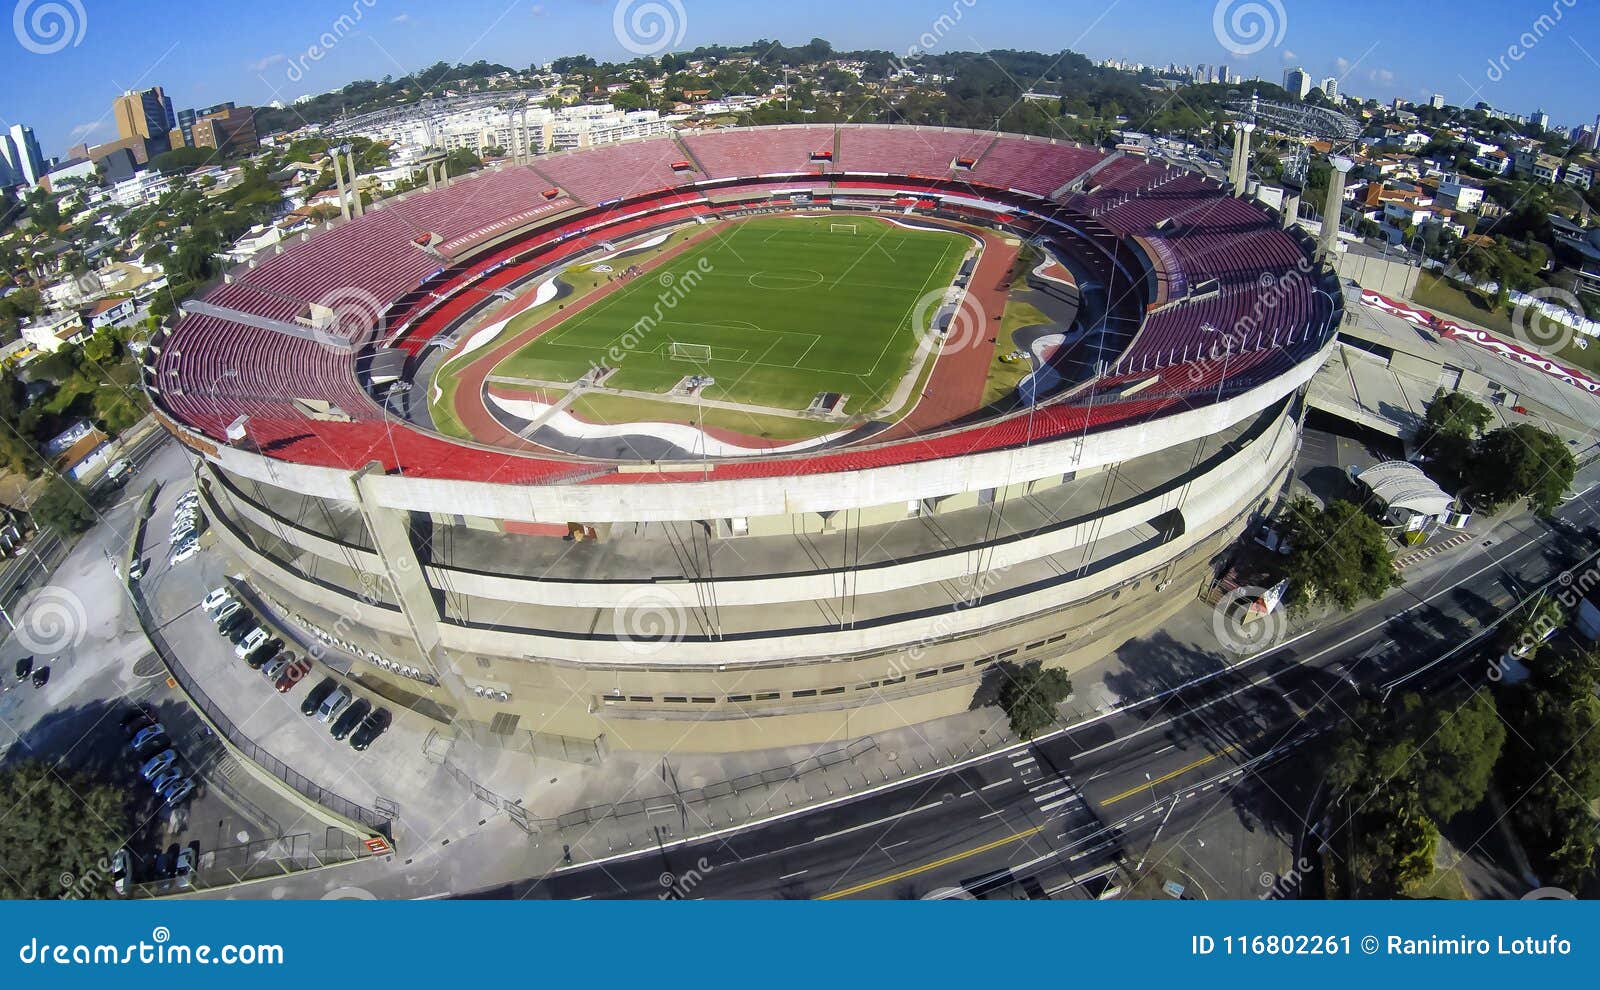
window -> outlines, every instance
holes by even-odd
[[[492,665],[490,660],[485,657],[478,657],[477,660],[479,666],[483,669],[490,669]]]
[[[825,696],[830,695],[835,695],[844,693],[846,689],[842,686],[823,689],[820,693]]]
[[[1039,648],[1045,645],[1045,639],[1026,644],[1025,649],[1030,652]]]
[[[692,697],[691,702],[697,704],[712,704],[716,703],[716,699],[713,697]]]
[[[753,696],[745,694],[743,695],[730,695],[727,700],[731,703],[742,703],[751,701]]]
[[[663,696],[662,701],[666,703],[687,703],[688,698],[683,696]]]
[[[792,692],[792,697],[797,698],[807,698],[816,696],[817,692],[815,689],[806,689]]]
[[[1019,651],[1015,648],[1009,650],[1001,652],[998,656],[998,658],[1003,660],[1016,655]]]
[[[963,669],[964,664],[957,664],[943,667],[940,673],[950,673],[957,672]]]
[[[755,699],[758,701],[763,701],[778,700],[781,695],[777,692],[756,693]]]
[[[904,676],[893,678],[886,678],[881,682],[883,686],[895,685],[904,683],[906,679]]]
[[[628,696],[627,700],[630,702],[639,703],[654,703],[654,696]]]

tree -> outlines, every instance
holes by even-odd
[[[1566,444],[1554,434],[1529,424],[1517,424],[1490,431],[1475,446],[1470,469],[1472,490],[1491,507],[1502,505],[1518,497],[1526,497],[1536,512],[1546,516],[1556,509],[1570,487],[1576,471],[1576,462]]]
[[[131,831],[119,790],[79,774],[55,769],[41,762],[28,761],[0,770],[0,806],[10,810],[0,820],[0,893],[6,899],[55,899],[64,896],[111,897],[109,860]],[[104,883],[81,882],[97,876],[106,878]]]
[[[1419,437],[1424,443],[1433,437],[1441,434],[1454,436],[1469,440],[1475,439],[1492,420],[1493,416],[1489,408],[1467,394],[1456,391],[1447,392],[1441,387],[1436,392],[1428,407],[1424,421],[1419,431]]]
[[[1348,612],[1364,599],[1375,599],[1401,583],[1383,528],[1354,503],[1336,499],[1324,510],[1303,495],[1290,503],[1286,515],[1287,535],[1293,550],[1288,563],[1289,590],[1285,600],[1291,609],[1302,610],[1316,603],[1328,603]]]
[[[58,474],[29,508],[37,525],[51,528],[61,535],[66,536],[81,532],[89,528],[97,517],[89,503],[86,491],[78,483]]]
[[[1487,691],[1478,690],[1454,710],[1439,704],[1428,706],[1409,734],[1416,744],[1423,769],[1415,776],[1422,808],[1435,821],[1446,822],[1461,812],[1478,805],[1486,794],[1505,741],[1506,731],[1493,698]]]
[[[1003,679],[999,692],[999,704],[1009,717],[1012,731],[1021,739],[1030,739],[1056,723],[1056,706],[1072,694],[1072,685],[1069,676],[1060,669],[1043,667],[1037,664],[1022,666],[1005,664],[1000,667],[1000,674]]]

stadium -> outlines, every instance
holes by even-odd
[[[852,738],[969,709],[999,664],[1037,661],[1074,670],[1160,622],[1207,585],[1228,547],[1276,501],[1297,446],[1304,387],[1326,355],[1343,306],[1335,279],[1280,216],[1200,175],[1125,153],[1009,134],[889,125],[801,125],[691,132],[532,157],[397,197],[229,272],[148,348],[143,379],[164,426],[196,453],[203,507],[218,546],[269,614],[303,640],[329,643],[324,662],[376,692],[511,749],[575,753],[612,749],[729,751]]]

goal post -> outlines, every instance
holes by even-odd
[[[829,227],[829,232],[845,232],[853,235],[857,233],[857,225],[853,223],[846,223],[830,222]]]
[[[707,344],[688,343],[673,341],[668,345],[668,356],[674,360],[709,362],[712,356],[711,346]]]

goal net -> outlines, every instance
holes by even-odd
[[[855,223],[830,223],[829,228],[830,232],[845,232],[853,235],[858,231]]]
[[[711,358],[711,346],[706,344],[687,343],[674,341],[669,343],[668,352],[670,358],[677,360],[708,362]]]

